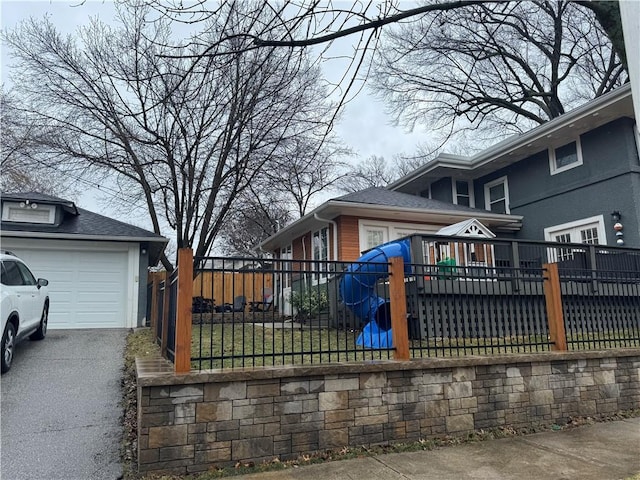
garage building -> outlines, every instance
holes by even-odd
[[[164,237],[138,227],[79,208],[73,202],[43,194],[31,192],[2,195],[1,249],[10,251],[25,261],[37,277],[46,278],[49,282],[50,309],[49,316],[49,329],[96,328],[129,328],[144,325],[146,312],[147,278],[148,267],[156,265],[168,241]]]

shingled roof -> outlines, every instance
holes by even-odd
[[[2,194],[2,200],[19,202],[28,201],[43,204],[61,206],[64,212],[64,218],[59,224],[51,225],[28,223],[18,223],[1,221],[2,233],[14,232],[13,236],[49,238],[74,239],[101,241],[117,241],[150,242],[150,254],[160,254],[168,240],[164,237],[148,230],[95,213],[78,207],[71,201],[37,192],[21,192],[21,193]]]
[[[405,208],[417,208],[429,210],[464,212],[472,213],[477,212],[487,213],[483,210],[455,204],[390,190],[378,187],[371,187],[366,189],[339,197],[333,199],[333,201],[345,202]]]

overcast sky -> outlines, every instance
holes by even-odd
[[[393,127],[391,119],[384,112],[384,105],[376,99],[364,88],[361,93],[347,105],[339,123],[336,127],[336,132],[342,139],[345,144],[356,152],[359,158],[363,159],[373,155],[384,156],[388,161],[396,154],[414,154],[419,143],[426,143],[427,137],[424,132],[406,132],[402,127]],[[86,22],[90,16],[98,16],[106,22],[113,18],[114,10],[112,2],[105,0],[89,0],[83,3],[79,0],[72,2],[65,0],[53,0],[47,1],[31,0],[13,1],[1,0],[2,29],[11,28],[21,21],[31,16],[40,17],[47,14],[55,25],[63,32],[70,33]],[[102,211],[102,203],[95,201],[100,192],[89,191],[78,200],[79,206],[107,215],[109,211]],[[5,47],[2,51],[2,74],[3,84],[7,86],[7,64],[9,60]],[[340,68],[336,63],[330,63],[324,67],[328,76],[336,74],[335,69]]]

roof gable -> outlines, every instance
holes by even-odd
[[[13,232],[21,232],[26,237],[45,233],[62,237],[72,238],[77,237],[88,238],[93,237],[97,240],[127,240],[131,239],[166,242],[167,239],[155,233],[136,226],[77,207],[73,202],[55,197],[35,192],[2,195],[2,202],[9,201],[28,201],[60,206],[66,213],[63,219],[55,225],[47,225],[2,221],[2,233]]]
[[[495,238],[495,235],[491,231],[475,218],[471,218],[443,228],[438,231],[436,235],[449,236],[479,237],[486,238]]]

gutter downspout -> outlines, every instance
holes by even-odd
[[[321,217],[316,213],[314,213],[314,218],[319,221],[327,223],[333,225],[333,255],[331,260],[336,261],[338,260],[338,254],[337,231],[337,222],[327,219]]]

